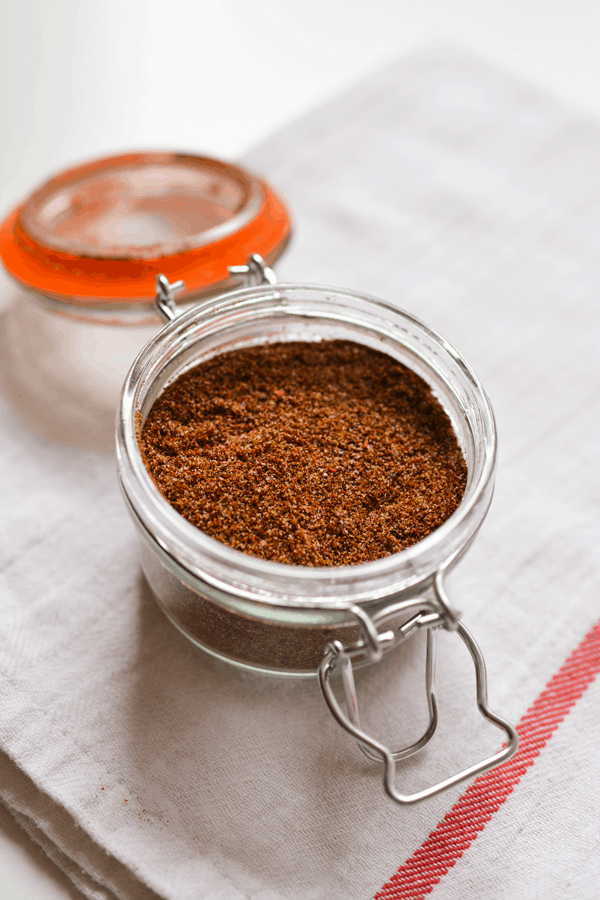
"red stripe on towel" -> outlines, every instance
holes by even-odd
[[[600,621],[598,621],[553,677],[516,727],[520,737],[519,749],[513,758],[501,766],[483,774],[475,780],[416,852],[400,868],[375,896],[375,900],[422,900],[455,864],[511,793],[571,709],[600,671]]]

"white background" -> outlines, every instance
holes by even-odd
[[[198,151],[234,158],[272,131],[340,91],[395,56],[410,51],[429,41],[458,42],[596,112],[600,112],[600,4],[593,0],[293,0],[52,0],[0,0],[1,129],[0,155],[0,213],[5,212],[36,183],[71,162],[123,149],[160,148]]]
[[[285,0],[119,0],[0,0],[0,215],[4,216],[31,188],[70,163],[109,153],[135,148],[186,150],[233,159],[280,127],[348,87],[393,58],[433,42],[458,43],[595,114],[600,114],[600,3],[596,0],[308,0],[292,3]],[[0,900],[58,900],[78,896],[0,809]]]

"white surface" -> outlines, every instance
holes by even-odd
[[[81,895],[40,849],[36,847],[1,804],[0,807],[0,900],[81,900]]]
[[[47,3],[40,0],[1,0],[0,47],[1,78],[0,211],[5,213],[31,187],[68,163],[122,149],[141,147],[181,148],[235,158],[275,129],[357,80],[390,58],[430,40],[458,41],[595,112],[600,112],[600,8],[596,0],[504,0],[500,2],[370,0],[307,0],[295,5],[267,0],[222,0],[218,3],[145,0]],[[60,878],[37,864],[38,856],[8,828],[0,842],[0,897],[9,899],[70,897]]]
[[[267,134],[355,82],[387,60],[430,41],[459,42],[595,112],[600,112],[600,6],[596,0],[476,0],[284,0],[197,0],[59,0],[0,0],[0,120],[3,132],[0,148],[0,213],[7,210],[35,184],[69,163],[123,149],[148,148],[186,149],[237,158]]]

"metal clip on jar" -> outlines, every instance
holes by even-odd
[[[469,547],[485,517],[491,501],[496,457],[496,436],[492,410],[482,385],[460,354],[437,333],[411,315],[383,301],[349,290],[299,284],[279,284],[260,256],[252,254],[245,265],[231,268],[231,274],[245,277],[247,286],[201,303],[178,316],[173,294],[176,287],[158,275],[156,305],[168,324],[143,349],[129,373],[123,389],[117,427],[118,473],[131,514],[140,534],[143,570],[165,614],[183,634],[210,654],[245,668],[286,675],[317,675],[326,704],[339,724],[354,737],[368,758],[384,765],[383,784],[388,795],[398,804],[412,804],[506,761],[517,749],[518,737],[512,725],[490,711],[487,701],[486,671],[481,651],[447,599],[444,579]],[[218,353],[263,342],[346,338],[382,351],[410,367],[430,384],[451,420],[468,465],[468,482],[458,510],[426,539],[403,551],[362,565],[323,568],[283,565],[238,552],[204,534],[178,514],[160,494],[144,466],[139,443],[140,431],[153,403],[165,386],[190,367]],[[405,796],[395,786],[395,763],[421,750],[433,735],[438,721],[433,679],[436,628],[454,631],[466,645],[475,664],[478,711],[506,735],[506,744],[497,753],[418,793]],[[352,666],[372,664],[423,628],[427,635],[426,675],[429,721],[423,736],[412,745],[393,752],[361,730]],[[340,707],[331,684],[337,675],[342,677],[347,709]]]

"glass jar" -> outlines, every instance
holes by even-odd
[[[117,424],[117,461],[120,483],[139,534],[143,571],[159,603],[171,622],[196,645],[213,655],[241,667],[288,676],[319,676],[325,699],[338,722],[356,738],[367,756],[385,763],[384,784],[389,795],[399,803],[414,802],[508,758],[517,747],[514,729],[487,709],[484,663],[476,645],[447,601],[443,578],[468,548],[485,517],[492,497],[496,455],[496,433],[491,405],[479,380],[456,350],[428,326],[389,303],[350,290],[298,284],[267,284],[238,290],[207,301],[178,316],[172,305],[165,313],[173,320],[149,341],[130,370],[123,389]],[[349,339],[386,353],[418,373],[430,386],[450,418],[467,463],[468,477],[464,497],[455,513],[423,541],[401,552],[361,565],[321,568],[279,564],[236,551],[204,534],[175,511],[154,485],[142,458],[138,437],[153,403],[166,386],[191,367],[219,353],[268,342],[321,340]],[[435,700],[431,700],[432,634],[438,626],[456,630],[468,646],[476,666],[479,711],[508,735],[508,744],[501,752],[440,784],[409,797],[398,794],[393,785],[395,762],[421,748],[432,735],[437,719]],[[427,684],[431,718],[426,733],[414,746],[392,753],[360,730],[351,666],[371,664],[422,627],[428,634]],[[348,712],[342,712],[330,684],[336,673],[343,676]]]

